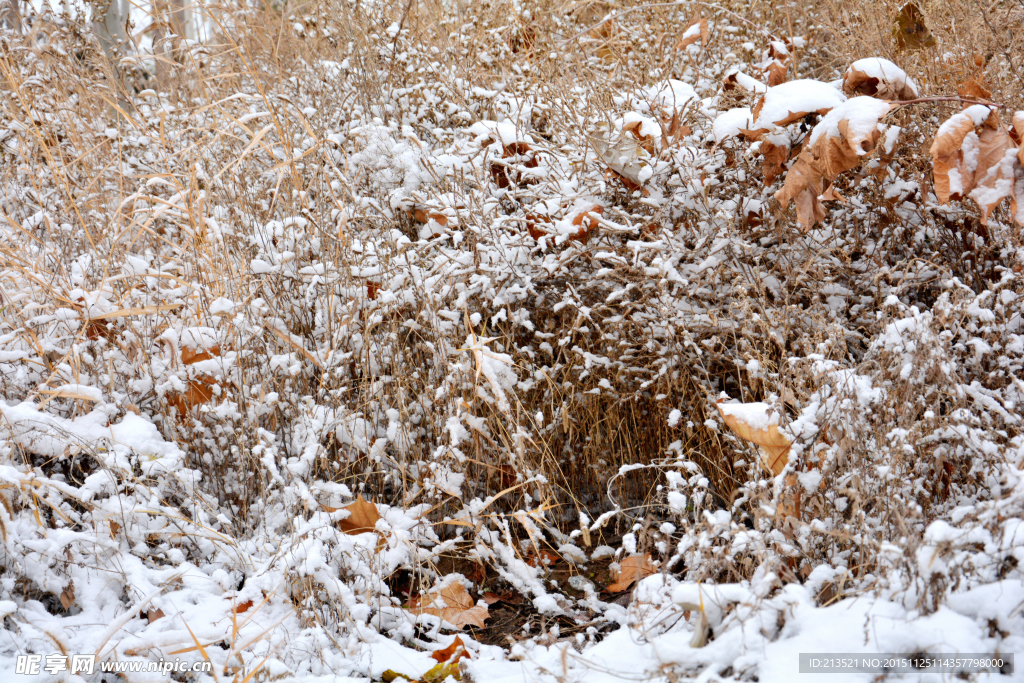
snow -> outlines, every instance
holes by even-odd
[[[515,123],[506,118],[500,121],[480,121],[474,124],[469,128],[469,132],[481,137],[493,136],[504,146],[508,146],[520,142],[529,142],[530,138],[520,131]]]
[[[747,107],[740,107],[731,109],[717,116],[714,121],[713,126],[713,131],[715,142],[721,142],[730,137],[739,135],[742,129],[750,129],[751,125],[751,110]]]
[[[458,580],[478,607],[489,590],[519,600],[513,609],[491,606],[491,621],[515,641],[493,647],[494,631],[458,630],[470,654],[463,681],[824,681],[797,669],[803,652],[1024,652],[1024,435],[1023,252],[1002,210],[987,231],[961,236],[994,270],[945,247],[949,224],[971,217],[973,205],[930,206],[920,167],[905,162],[936,131],[929,113],[880,130],[887,103],[843,96],[834,84],[798,80],[771,89],[740,71],[768,44],[761,34],[721,24],[712,43],[682,60],[657,55],[636,12],[617,17],[616,29],[654,84],[636,80],[581,42],[572,72],[539,82],[544,55],[513,53],[509,38],[529,21],[517,12],[481,45],[446,22],[437,51],[372,2],[363,8],[377,28],[356,44],[318,33],[329,61],[296,61],[287,31],[266,92],[224,73],[216,55],[203,66],[217,104],[178,100],[193,76],[183,64],[174,93],[126,91],[134,125],[114,128],[107,105],[82,88],[67,89],[88,106],[49,106],[63,91],[45,79],[71,55],[91,55],[65,30],[10,52],[31,112],[13,101],[0,119],[3,160],[0,283],[0,617],[0,680],[53,680],[14,674],[19,653],[92,652],[123,661],[210,657],[219,673],[196,680],[262,680],[376,682],[389,670],[420,679],[456,634],[437,617],[410,614],[409,598]],[[884,157],[839,179],[847,201],[805,234],[769,201],[757,147],[730,138],[758,126],[745,103],[762,93],[766,143],[795,148],[807,127],[773,125],[793,112],[827,110],[807,142],[845,130],[855,149],[879,132]],[[788,423],[790,476],[769,477],[750,447],[726,437],[716,408],[757,430]],[[661,569],[626,592],[608,593],[609,572],[633,554],[650,553]],[[1009,153],[971,198],[986,203],[1023,179]],[[370,531],[342,531],[358,495],[380,515]],[[73,163],[64,178],[48,172],[39,140],[52,140]],[[802,64],[823,64],[820,46],[794,38]],[[981,139],[972,131],[964,142],[965,169],[977,168]],[[972,105],[957,120],[980,126],[992,109]],[[891,62],[865,59],[862,68],[893,78]],[[603,211],[586,237],[573,219]],[[451,559],[474,568],[473,580],[450,572]],[[673,119],[691,132],[669,138],[662,132]],[[303,24],[304,41],[330,26]],[[479,24],[478,6],[468,3],[463,17]],[[382,77],[370,64],[402,64]],[[749,402],[714,403],[726,391]],[[644,185],[638,193],[608,169]]]
[[[974,126],[980,126],[987,120],[993,110],[985,105],[975,104],[966,108],[961,112],[952,116],[941,124],[936,133],[936,137],[941,137],[948,134],[961,126],[963,122],[969,120],[973,122]]]
[[[845,137],[850,147],[860,155],[868,154],[871,149],[865,149],[862,143],[871,139],[874,133],[880,129],[880,120],[891,110],[891,105],[887,102],[871,97],[860,96],[852,98],[838,105],[824,116],[811,132],[810,144],[814,145],[822,135],[829,137],[841,137],[839,125],[842,120],[846,122],[846,132]]]
[[[777,126],[777,122],[782,121],[794,113],[807,113],[830,110],[846,101],[845,95],[834,87],[826,83],[807,79],[801,79],[784,83],[770,88],[765,92],[761,108],[753,125],[753,129],[763,128],[771,130]]]
[[[645,89],[645,93],[652,103],[660,106],[670,113],[674,110],[680,110],[699,97],[691,84],[675,79],[669,79],[657,83]]]
[[[716,404],[723,414],[734,417],[754,430],[766,429],[770,426],[779,424],[780,416],[769,404],[761,402],[746,403],[734,402]]]
[[[893,84],[898,89],[905,85],[909,88],[914,97],[918,97],[919,93],[916,83],[907,75],[905,71],[889,60],[882,58],[866,58],[857,60],[851,64],[847,71],[849,73],[855,70],[865,74],[870,78],[874,78],[881,82]]]

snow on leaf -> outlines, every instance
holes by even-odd
[[[1024,111],[1016,111],[1013,117],[1012,134],[1018,144],[1018,148],[1016,153],[1018,164],[1015,177],[1013,193],[1011,197],[1011,214],[1018,225],[1024,226]]]
[[[842,88],[846,96],[864,95],[886,100],[909,100],[918,97],[917,85],[907,75],[905,71],[890,61],[882,58],[869,58],[855,61],[844,74]]]
[[[933,161],[933,178],[935,194],[941,204],[968,196],[977,203],[982,212],[981,223],[986,224],[991,213],[1004,197],[1014,198],[1020,152],[1014,146],[1010,134],[1000,120],[996,110],[984,105],[972,105],[951,117],[941,125],[930,150]]]
[[[657,569],[649,554],[643,555],[634,555],[621,560],[618,580],[607,586],[605,590],[612,593],[616,593],[625,591],[638,581],[652,574],[656,573]]]
[[[628,135],[622,135],[613,141],[600,136],[591,137],[591,142],[598,156],[610,170],[639,186],[643,184],[642,175],[643,170],[649,166],[650,154],[636,138]]]
[[[859,165],[863,157],[874,150],[882,131],[880,121],[895,105],[870,97],[855,97],[841,104],[831,111],[816,125],[808,139],[809,143],[801,153],[787,175],[785,185],[774,195],[784,209],[792,202],[796,201],[799,224],[807,231],[816,223],[824,219],[824,210],[819,198],[825,190],[825,184],[832,181],[836,176]]]
[[[718,115],[713,122],[713,130],[715,141],[719,143],[726,139],[740,134],[742,129],[750,128],[751,122],[751,110],[747,107],[740,107],[731,109]]]
[[[968,196],[979,205],[982,215],[980,221],[982,225],[987,225],[991,213],[1003,199],[1014,195],[1018,150],[1014,145],[1006,128],[999,119],[994,111],[979,132],[979,152],[974,177],[975,186],[970,192]]]
[[[753,110],[754,121],[752,129],[767,131],[779,126],[784,126],[797,121],[813,113],[824,114],[846,101],[846,96],[830,84],[810,79],[802,79],[779,84],[768,89]]]
[[[409,603],[410,612],[417,615],[424,614],[436,616],[460,630],[467,625],[485,628],[485,620],[489,618],[487,605],[476,605],[457,575],[454,579],[444,587],[430,592],[424,597],[412,598]]]
[[[690,21],[681,38],[675,46],[675,49],[682,50],[695,43],[699,40],[702,47],[706,47],[708,43],[709,37],[708,23],[706,18],[697,15]]]
[[[720,400],[716,405],[726,425],[738,436],[759,446],[762,466],[775,476],[781,473],[788,461],[788,454],[793,441],[779,430],[780,415],[767,403],[724,403]]]
[[[766,84],[754,78],[739,70],[734,68],[723,78],[723,90],[727,91],[740,88],[748,92],[765,93],[769,87]]]
[[[338,522],[338,526],[341,531],[350,535],[357,535],[375,530],[376,522],[380,519],[380,515],[375,504],[366,500],[360,495],[355,502],[340,509],[349,511],[349,516]],[[329,512],[333,512],[334,508],[324,508]]]

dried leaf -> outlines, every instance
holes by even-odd
[[[760,129],[769,130],[773,127],[782,127],[798,121],[812,114],[824,115],[840,104],[846,101],[846,97],[838,90],[827,83],[806,79],[782,83],[768,88],[753,109],[752,114],[754,120],[751,126],[752,132]]]
[[[488,606],[499,602],[503,602],[514,605],[522,603],[522,596],[517,593],[509,591],[503,593],[485,592],[482,597],[484,601]]]
[[[597,228],[598,224],[593,216],[603,214],[603,207],[598,205],[590,209],[579,213],[572,221],[572,226],[578,226],[579,230],[571,236],[571,239],[581,242],[586,242],[589,238],[590,234]]]
[[[800,226],[806,231],[816,223],[825,219],[824,208],[818,198],[823,190],[823,175],[815,163],[814,155],[808,150],[804,150],[798,157],[796,163],[789,169],[784,186],[773,195],[780,203],[783,209],[787,208],[790,202],[795,202]]]
[[[995,109],[982,105],[972,105],[947,120],[940,127],[930,151],[933,158],[933,183],[936,196],[943,204],[969,196],[977,203],[982,212],[981,223],[986,224],[991,213],[1003,198],[1010,197],[1015,215],[1018,207],[1015,190],[1021,153],[1014,145],[1010,134],[999,118]]]
[[[785,82],[789,67],[790,53],[786,43],[779,41],[771,41],[768,50],[764,53],[762,61],[759,66],[764,74],[769,87],[777,86]]]
[[[68,585],[64,588],[59,597],[61,604],[65,611],[69,609],[75,603],[75,590],[73,582],[69,581]]]
[[[842,89],[846,95],[852,97],[857,95],[870,96],[885,100],[910,100],[918,97],[917,85],[907,76],[905,71],[890,61],[882,58],[871,58],[855,61],[844,74]]]
[[[214,345],[208,349],[193,349],[187,346],[181,347],[181,360],[184,365],[191,365],[201,361],[208,360],[221,355],[221,353],[219,345]]]
[[[214,384],[222,387],[226,386],[205,374],[189,381],[185,392],[169,395],[167,399],[170,406],[177,409],[182,420],[186,417],[192,407],[210,402],[215,395]]]
[[[986,225],[991,214],[1001,201],[1005,198],[1014,196],[1014,186],[1017,174],[1016,167],[1019,153],[1005,127],[994,111],[978,133],[979,147],[974,177],[975,186],[968,195],[979,207],[982,214],[980,221],[982,225]]]
[[[622,592],[626,590],[638,581],[657,572],[657,568],[652,561],[649,554],[635,555],[623,559],[620,565],[619,577],[617,581],[607,586],[605,590],[612,593]]]
[[[595,136],[591,138],[591,142],[599,158],[613,171],[618,175],[628,180],[639,189],[642,184],[639,173],[648,165],[651,155],[636,138],[627,134],[623,134],[613,141],[601,136]]]
[[[763,156],[762,168],[764,177],[763,181],[765,187],[770,186],[785,170],[786,165],[789,160],[791,150],[787,139],[782,136],[769,136],[770,139],[762,139],[760,150]]]
[[[456,580],[439,590],[430,592],[425,599],[417,598],[411,599],[409,605],[410,612],[414,614],[427,614],[439,617],[460,630],[469,624],[481,628],[485,627],[484,620],[489,618],[487,606],[476,605],[460,581]],[[445,605],[444,607],[435,606],[439,601]]]
[[[692,613],[697,613],[697,622],[694,626],[694,634],[689,645],[693,648],[700,648],[707,644],[710,633],[710,626],[704,609],[702,604],[687,602],[677,603],[676,607],[684,609],[683,616],[688,621]]]
[[[470,655],[460,637],[456,636],[452,643],[446,648],[437,650],[432,653],[430,657],[441,663],[448,662],[454,662],[464,658],[469,659]]]
[[[682,37],[675,46],[675,49],[680,50],[685,48],[695,43],[699,40],[703,48],[708,44],[709,36],[708,23],[706,18],[695,16],[690,22],[684,32]]]
[[[957,86],[958,96],[965,98],[979,100],[990,100],[992,94],[990,90],[985,86],[983,77],[975,77]]]
[[[834,108],[816,125],[808,139],[810,145],[801,152],[792,168],[788,172],[784,186],[774,195],[785,210],[791,201],[796,203],[799,224],[806,231],[826,216],[819,197],[836,176],[859,165],[863,157],[874,150],[881,135],[880,121],[895,106],[881,100],[864,96],[851,99]]]
[[[892,32],[899,50],[911,50],[922,49],[935,46],[936,42],[926,25],[923,13],[918,5],[914,2],[910,2],[902,7],[896,18]]]
[[[539,552],[533,551],[526,557],[525,562],[529,565],[536,568],[547,568],[559,561],[560,557],[556,554],[546,550],[542,550]]]
[[[761,453],[761,464],[776,477],[781,473],[788,461],[788,454],[793,441],[780,431],[778,426],[780,417],[767,403],[724,403],[719,399],[717,407],[726,425],[738,436],[759,446]]]
[[[110,535],[112,539],[116,538],[117,534],[121,528],[119,524],[113,520],[109,522]]]
[[[765,70],[766,80],[769,87],[777,86],[785,81],[789,66],[778,61],[772,61]]]
[[[232,609],[235,614],[240,614],[245,612],[252,607],[254,601],[250,599],[246,601],[239,604]]]
[[[1024,111],[1019,111],[1014,114],[1012,130],[1018,146],[1017,154],[1018,168],[1016,179],[1014,183],[1014,189],[1011,199],[1011,213],[1018,225],[1024,226]]]
[[[361,494],[355,502],[342,508],[350,512],[349,517],[339,521],[338,526],[343,533],[354,535],[370,532],[375,530],[376,523],[381,517],[374,503],[365,500]]]
[[[158,608],[151,608],[147,613],[148,622],[151,623],[165,616],[164,612]]]

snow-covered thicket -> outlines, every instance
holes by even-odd
[[[699,4],[636,11],[599,25],[604,6],[488,3],[424,10],[340,2],[293,14],[221,10],[208,20],[223,30],[205,45],[183,43],[157,85],[130,55],[112,66],[83,27],[51,15],[33,17],[31,38],[0,34],[0,249],[0,414],[0,606],[8,636],[0,645],[0,667],[13,673],[17,653],[97,653],[102,660],[210,659],[219,680],[381,680],[387,671],[431,681],[453,672],[474,680],[669,679],[692,676],[783,681],[795,673],[799,651],[1014,652],[1024,635],[1018,528],[1024,504],[1024,439],[1020,432],[1024,250],[1005,203],[980,222],[976,206],[935,197],[927,148],[958,102],[896,108],[882,101],[930,94],[888,60],[830,64],[817,51],[823,30],[779,39],[767,17]],[[725,424],[728,414],[777,433],[778,476]],[[819,169],[788,213],[775,198],[798,167]],[[428,654],[452,643],[455,625],[471,657],[447,669]],[[837,169],[815,141],[863,141]],[[849,99],[843,73],[885,85]]]

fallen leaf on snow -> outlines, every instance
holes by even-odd
[[[620,564],[619,576],[617,581],[607,586],[605,590],[612,593],[623,592],[638,581],[658,571],[649,554],[644,555],[636,555],[625,558]]]
[[[432,591],[423,597],[415,597],[410,599],[409,606],[410,612],[414,614],[427,614],[436,616],[462,630],[467,624],[482,628],[486,627],[484,621],[489,618],[487,606],[476,605],[460,581],[456,580],[437,591]]]
[[[379,512],[374,504],[365,500],[361,494],[355,502],[342,508],[350,512],[349,517],[339,521],[338,525],[341,531],[350,535],[357,535],[375,530],[376,523],[380,518]],[[332,512],[337,509],[324,507],[326,511]]]

